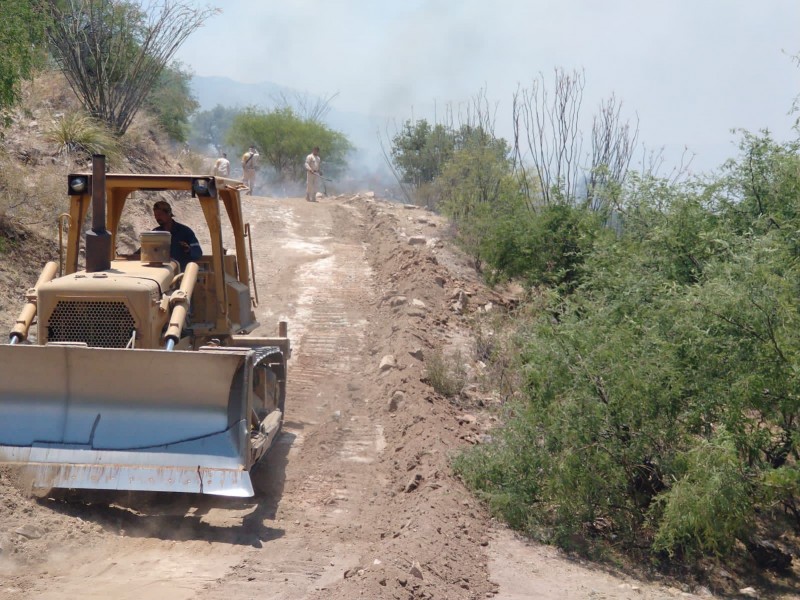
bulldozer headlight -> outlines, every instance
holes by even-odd
[[[194,196],[209,197],[216,197],[216,190],[213,181],[207,178],[197,178],[192,180],[192,192]]]
[[[69,195],[78,195],[86,193],[88,190],[88,178],[84,176],[75,176],[70,178],[68,183],[69,191]]]

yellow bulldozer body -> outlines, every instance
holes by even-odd
[[[35,287],[28,291],[27,301],[6,345],[0,345],[0,462],[25,465],[36,487],[171,491],[243,496],[254,495],[248,472],[273,444],[282,424],[290,347],[284,323],[275,338],[248,336],[258,325],[253,310],[255,291],[244,242],[248,229],[243,220],[238,181],[203,176],[91,174],[69,175],[70,221],[64,275],[55,277],[56,265],[47,265]],[[124,205],[131,192],[139,190],[171,190],[187,192],[201,205],[211,239],[211,252],[181,270],[176,261],[160,258],[163,246],[134,259],[116,255],[116,238]],[[79,270],[80,232],[91,205],[96,207],[97,182],[104,183],[105,232],[111,237],[109,256],[100,257],[101,268]],[[235,244],[235,253],[226,253],[222,246],[221,215],[226,214]],[[29,331],[36,324],[36,343],[29,342]]]

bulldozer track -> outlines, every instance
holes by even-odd
[[[297,253],[299,264],[293,275],[295,294],[284,303],[294,350],[288,368],[287,413],[282,444],[290,442],[283,493],[275,512],[275,523],[285,528],[286,534],[269,543],[275,560],[265,566],[259,553],[245,558],[219,585],[207,590],[201,598],[230,598],[231,590],[265,590],[271,598],[305,598],[310,590],[323,586],[326,581],[341,578],[342,560],[351,561],[358,543],[340,541],[363,516],[351,508],[352,494],[369,494],[363,482],[371,476],[364,472],[377,458],[382,438],[368,417],[368,401],[359,392],[358,380],[363,377],[362,366],[368,322],[363,315],[374,299],[372,277],[363,243],[336,230],[334,207],[315,205],[314,231],[300,232],[290,212],[283,211],[277,219],[273,213],[269,224],[259,219],[261,202],[267,204],[275,201],[257,200],[252,204],[254,228],[269,226],[271,235],[281,234],[284,249]],[[308,540],[291,532],[309,528],[326,531],[327,542],[309,544]],[[256,269],[272,269],[261,247],[255,251]],[[266,282],[289,275],[286,269],[258,275]],[[264,314],[264,320],[275,317],[274,303]],[[279,588],[269,579],[280,574]],[[256,580],[250,581],[240,575],[246,572]],[[268,457],[265,474],[273,457]]]

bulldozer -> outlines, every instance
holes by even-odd
[[[0,463],[22,465],[34,489],[56,488],[197,493],[241,497],[254,496],[250,470],[274,444],[283,422],[290,343],[286,321],[280,321],[276,337],[252,336],[258,325],[253,309],[258,304],[249,224],[244,223],[240,191],[247,188],[239,181],[210,176],[106,173],[105,156],[93,156],[91,172],[67,175],[67,191],[70,207],[61,222],[67,234],[59,262],[49,262],[31,289],[6,344],[0,345]],[[138,256],[116,252],[125,202],[136,192],[170,192],[200,206],[210,238],[211,251],[181,267],[170,255],[171,233],[162,231],[142,232]],[[233,242],[234,249],[223,246],[223,223]],[[91,224],[81,245],[91,206]],[[78,269],[83,251],[85,268]]]

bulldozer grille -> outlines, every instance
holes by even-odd
[[[47,330],[48,342],[84,342],[90,347],[113,348],[124,348],[128,343],[135,328],[135,321],[124,302],[114,301],[97,301],[59,300],[49,319]]]

